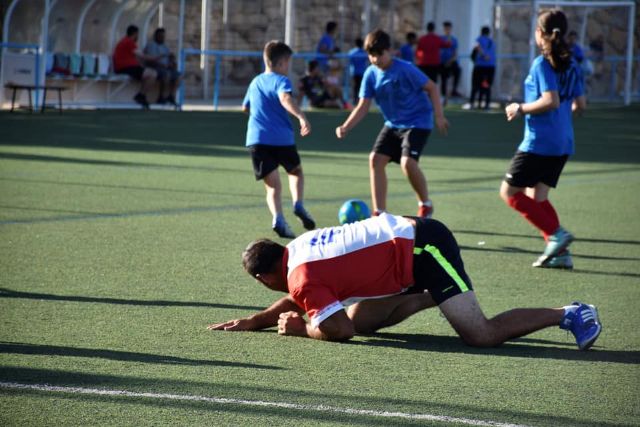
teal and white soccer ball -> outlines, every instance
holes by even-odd
[[[344,202],[344,203],[339,210],[338,217],[340,224],[345,224],[354,222],[366,219],[371,216],[370,211],[367,205],[364,201],[357,199],[351,199]]]

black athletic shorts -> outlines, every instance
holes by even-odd
[[[389,156],[393,162],[400,163],[401,157],[410,157],[418,161],[423,149],[426,144],[431,131],[427,129],[414,128],[402,129],[391,128],[384,126],[378,135],[372,150],[373,152]]]
[[[144,67],[140,66],[135,66],[131,67],[127,67],[116,71],[116,74],[126,74],[133,78],[134,79],[140,81],[142,78],[144,71]]]
[[[301,161],[295,145],[281,146],[277,146],[257,144],[248,147],[250,155],[252,160],[254,172],[256,180],[261,180],[281,164],[288,173],[300,166]]]
[[[458,245],[451,231],[442,223],[433,219],[411,217],[416,223],[413,263],[414,284],[405,293],[420,293],[427,289],[438,305],[456,295],[473,290],[472,284],[465,270]]]
[[[545,156],[527,152],[517,151],[512,160],[509,169],[505,175],[505,181],[510,185],[516,187],[532,187],[541,182],[551,187],[555,188],[558,182],[561,173],[568,159],[568,155],[556,156]]]

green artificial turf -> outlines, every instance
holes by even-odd
[[[273,238],[262,184],[255,181],[243,142],[247,117],[239,113],[185,113],[122,111],[66,112],[59,114],[0,113],[0,381],[150,393],[162,393],[445,416],[530,425],[640,425],[640,341],[638,309],[640,302],[640,108],[594,108],[576,122],[577,153],[566,166],[558,188],[551,197],[565,226],[575,233],[573,272],[531,269],[530,265],[544,248],[540,235],[497,197],[501,178],[522,135],[522,121],[507,123],[502,114],[446,110],[452,126],[448,137],[432,134],[422,158],[437,216],[454,231],[482,307],[488,317],[517,306],[562,306],[577,298],[597,305],[605,329],[591,352],[578,352],[573,337],[554,327],[488,350],[465,347],[436,309],[420,313],[397,326],[341,344],[278,336],[274,330],[250,333],[208,332],[206,324],[249,315],[280,296],[257,284],[241,270],[240,253],[249,241],[264,236]],[[0,425],[457,425],[453,423],[224,403],[177,401],[148,397],[102,396],[0,388]],[[333,129],[346,117],[343,112],[309,113],[313,134],[298,141],[306,177],[306,205],[320,226],[336,225],[338,207],[349,197],[369,201],[368,152],[383,120],[372,113],[343,141],[336,140]],[[416,201],[397,165],[388,166],[390,211],[415,215]],[[290,199],[285,185],[286,214],[296,233],[304,231],[290,211]]]

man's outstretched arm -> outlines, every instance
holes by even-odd
[[[208,325],[207,329],[212,330],[239,331],[254,331],[272,327],[277,325],[280,314],[293,311],[302,315],[304,311],[298,307],[296,303],[287,295],[276,301],[269,307],[253,315],[246,318],[229,320],[225,322]]]

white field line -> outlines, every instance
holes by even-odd
[[[9,389],[41,391],[88,395],[126,397],[184,401],[264,407],[269,407],[305,411],[326,412],[353,415],[359,415],[377,417],[410,419],[415,420],[424,420],[451,423],[457,423],[478,426],[505,427],[526,427],[521,425],[456,417],[428,414],[419,414],[335,407],[323,405],[308,405],[283,402],[276,402],[190,395],[185,395],[129,391],[57,386],[42,384],[25,384],[10,382],[0,382],[0,388]]]

